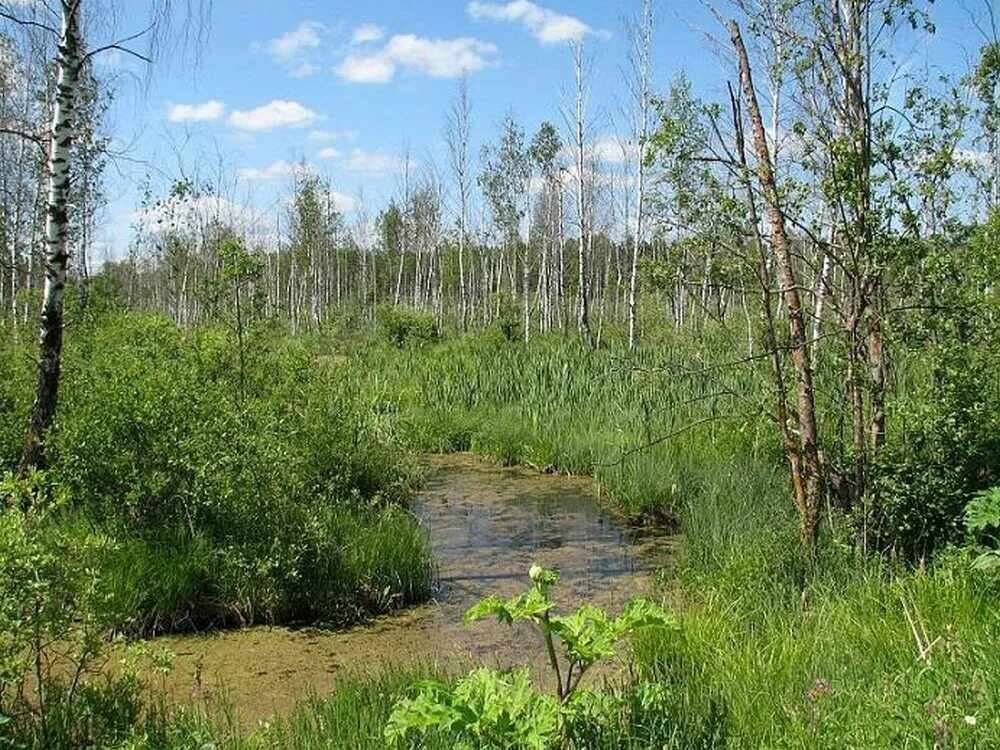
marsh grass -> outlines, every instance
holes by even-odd
[[[723,372],[724,388],[707,376],[677,374],[695,368],[710,340],[693,345],[679,338],[631,353],[617,345],[593,351],[552,336],[526,344],[490,338],[459,338],[428,346],[395,348],[373,340],[360,345],[348,357],[347,376],[388,415],[401,442],[419,451],[471,450],[491,456],[504,465],[524,464],[541,470],[593,475],[608,498],[635,521],[677,522],[736,489],[741,497],[773,495],[782,467],[761,414],[733,396],[753,389],[753,379],[736,370]]]
[[[990,686],[1000,667],[1000,659],[993,644],[1000,629],[1000,617],[981,581],[969,575],[964,559],[897,576],[875,566],[861,572],[833,574],[812,581],[805,597],[764,570],[727,571],[728,578],[699,579],[690,593],[679,639],[648,641],[637,646],[637,660],[654,680],[663,680],[692,701],[710,700],[724,711],[729,747],[842,748],[846,747],[983,748],[996,746],[1000,739],[996,693]]]
[[[601,700],[575,720],[569,737],[574,748],[988,748],[1000,746],[998,693],[1000,622],[996,583],[970,569],[967,554],[956,550],[915,569],[857,556],[849,523],[832,515],[824,523],[819,572],[804,569],[782,456],[759,404],[767,395],[755,373],[735,370],[699,376],[699,361],[727,359],[726,342],[704,336],[666,337],[629,356],[614,344],[593,352],[554,337],[525,344],[487,337],[395,346],[364,337],[294,341],[287,356],[314,374],[301,381],[297,367],[280,368],[271,394],[253,410],[263,433],[296,436],[301,442],[280,439],[273,453],[254,440],[241,441],[257,458],[254,482],[204,485],[226,497],[246,498],[248,487],[282,487],[296,504],[253,505],[193,533],[182,523],[160,528],[161,536],[135,535],[122,540],[107,571],[127,610],[168,622],[193,601],[254,602],[258,613],[290,607],[290,596],[313,596],[361,611],[408,603],[424,596],[430,572],[425,544],[400,503],[412,474],[400,451],[477,451],[504,463],[594,476],[605,499],[636,522],[674,523],[683,536],[681,557],[671,569],[666,593],[682,621],[679,634],[635,641],[629,679],[604,686]],[[391,705],[432,669],[355,678],[248,733],[234,728],[233,721],[187,711],[159,718],[136,748],[379,748]],[[285,540],[284,527],[311,552],[300,557],[262,552],[258,540]],[[454,748],[449,738],[428,736],[421,748]],[[280,575],[282,567],[303,574],[301,588]],[[344,410],[363,418],[342,421]]]

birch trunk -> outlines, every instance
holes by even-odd
[[[68,250],[70,177],[70,162],[74,131],[74,111],[83,56],[80,17],[80,0],[62,0],[60,5],[61,27],[56,63],[56,88],[50,128],[46,172],[45,254],[44,279],[39,327],[39,357],[36,395],[31,410],[20,467],[22,472],[45,468],[45,437],[54,420],[58,400],[63,334],[63,303],[69,257]]]
[[[635,130],[635,219],[630,271],[628,301],[628,341],[630,350],[635,348],[638,335],[637,322],[638,272],[639,254],[641,250],[644,214],[645,172],[645,145],[648,138],[650,89],[650,61],[652,48],[653,16],[652,0],[644,0],[642,22],[635,41],[635,62],[637,79],[636,106],[637,126]]]
[[[578,291],[579,295],[578,318],[581,335],[588,343],[592,343],[589,315],[589,296],[586,251],[588,232],[588,211],[585,178],[586,161],[585,126],[585,88],[583,64],[583,51],[581,43],[574,46],[574,58],[577,88],[576,95],[575,143],[576,149],[576,165],[578,228]]]

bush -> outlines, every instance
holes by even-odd
[[[98,561],[109,541],[80,524],[64,519],[64,504],[43,475],[35,475],[24,481],[7,476],[0,483],[0,628],[0,750],[34,748],[74,750],[83,747],[111,747],[131,735],[142,714],[141,684],[135,671],[126,669],[114,676],[101,675],[104,634],[113,620],[112,596],[100,574]]]
[[[896,405],[894,417],[906,426],[899,438],[889,444],[873,470],[871,506],[864,519],[871,549],[896,552],[910,560],[927,559],[939,548],[962,541],[964,534],[964,508],[974,494],[1000,482],[1000,400],[988,374],[989,363],[963,349],[940,355],[928,377],[935,383],[930,393],[920,392]]]
[[[78,330],[65,351],[65,375],[57,427],[50,435],[51,481],[66,495],[71,512],[105,534],[111,542],[98,561],[105,576],[114,584],[119,629],[134,636],[197,627],[300,620],[346,623],[422,599],[429,592],[429,552],[413,518],[398,508],[410,497],[413,470],[375,412],[345,383],[342,363],[317,354],[309,341],[273,337],[266,328],[257,328],[244,339],[250,348],[244,373],[237,373],[232,333],[210,327],[185,332],[163,318],[145,315],[111,315]]]
[[[391,307],[387,306],[379,309],[377,316],[379,327],[386,339],[394,345],[400,347],[407,345],[422,345],[436,341],[440,338],[436,320],[433,314],[413,309],[395,306]]]

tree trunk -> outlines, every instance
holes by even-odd
[[[585,138],[585,91],[583,53],[582,44],[578,43],[574,49],[577,90],[576,95],[576,164],[578,228],[578,291],[579,295],[578,308],[578,322],[581,335],[588,344],[592,343],[589,306],[589,288],[587,270],[586,248],[588,232],[588,208],[586,198],[585,171],[586,167]]]
[[[635,167],[635,220],[629,282],[628,303],[628,344],[630,349],[634,349],[637,342],[638,333],[637,326],[638,268],[639,255],[642,245],[645,187],[645,149],[649,125],[650,73],[653,27],[653,4],[651,0],[645,0],[643,7],[643,17],[636,41],[636,71],[638,75],[636,144]]]
[[[781,292],[789,319],[790,349],[797,382],[797,414],[799,445],[791,461],[804,550],[810,563],[814,561],[822,504],[823,480],[809,349],[804,316],[785,222],[762,118],[753,82],[748,55],[737,23],[731,20],[728,25],[734,49],[737,55],[744,98],[746,102],[757,160],[757,176],[761,186],[767,210],[770,243]]]
[[[83,57],[80,17],[80,0],[61,0],[61,29],[56,62],[56,90],[51,119],[47,165],[45,236],[45,274],[39,326],[39,354],[37,388],[30,415],[20,467],[22,473],[45,467],[45,437],[54,420],[58,400],[63,334],[63,303],[69,256],[68,251],[70,172],[70,161],[74,130],[74,108],[77,96],[79,73]]]

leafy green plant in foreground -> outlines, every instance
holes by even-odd
[[[965,516],[966,527],[969,532],[978,536],[984,541],[992,543],[977,556],[972,567],[986,571],[995,571],[1000,570],[1000,550],[996,547],[1000,539],[1000,487],[995,487],[979,493],[966,505]]]
[[[467,624],[493,616],[506,625],[525,620],[535,626],[542,635],[556,687],[556,696],[541,693],[532,683],[528,668],[507,671],[479,668],[451,685],[432,680],[420,683],[414,695],[397,702],[385,729],[385,738],[397,747],[413,736],[435,733],[453,737],[460,747],[528,748],[538,750],[555,746],[566,734],[567,726],[574,716],[601,700],[600,694],[578,690],[583,675],[599,660],[614,655],[617,642],[637,631],[653,628],[675,630],[679,627],[676,618],[648,599],[632,599],[617,618],[588,603],[568,615],[556,615],[549,591],[557,583],[559,575],[536,564],[528,571],[533,585],[525,592],[506,601],[492,595],[475,604],[464,616]]]

